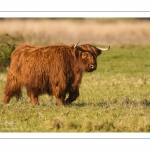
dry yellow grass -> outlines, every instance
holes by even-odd
[[[105,45],[124,44],[132,44],[137,45],[142,44],[149,44],[150,42],[150,21],[141,20],[137,21],[133,21],[133,19],[117,19],[117,21],[105,21],[105,19],[102,19],[103,20],[93,18],[91,19],[82,19],[78,20],[74,19],[15,19],[11,18],[13,19],[8,19],[0,20],[0,34],[2,34],[7,33],[11,35],[15,35],[17,33],[23,36],[24,38],[24,42],[32,44],[48,44],[61,43],[70,44],[78,42],[80,39],[81,43],[87,43]]]

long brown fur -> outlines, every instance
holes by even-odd
[[[8,72],[7,80],[6,85],[4,89],[4,95],[3,102],[7,104],[14,95],[17,99],[21,98],[22,94],[21,93],[21,88],[24,87],[27,89],[27,93],[31,100],[33,104],[39,104],[38,100],[38,96],[45,93],[49,95],[54,95],[58,100],[58,104],[61,105],[69,104],[74,101],[79,95],[79,87],[81,83],[82,77],[83,72],[90,72],[95,70],[97,65],[96,58],[101,52],[95,47],[91,45],[87,44],[74,47],[74,45],[69,46],[65,45],[56,45],[44,47],[40,46],[33,46],[24,44],[17,47],[13,52],[11,56],[11,61],[10,68]],[[70,96],[65,100],[67,92]]]

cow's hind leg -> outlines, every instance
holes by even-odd
[[[35,90],[28,88],[27,89],[27,93],[30,98],[31,102],[35,105],[39,105],[38,96],[38,95],[35,91]]]
[[[4,97],[2,101],[4,103],[9,103],[11,96],[7,95],[4,94]]]
[[[6,84],[3,95],[3,99],[2,102],[5,103],[9,103],[10,99],[15,96],[17,100],[22,96],[21,90],[20,87],[18,87],[14,86],[14,88],[12,85],[12,87]]]

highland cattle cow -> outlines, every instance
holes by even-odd
[[[65,45],[59,45],[47,46],[45,47],[41,46],[21,45],[16,48],[11,55],[11,60],[10,67],[8,72],[6,85],[4,89],[4,93],[3,102],[7,104],[14,95],[17,99],[21,98],[22,94],[21,90],[23,86],[27,89],[27,94],[30,98],[33,104],[39,104],[38,96],[43,94],[54,95],[57,99],[59,105],[71,104],[79,95],[79,87],[81,83],[83,72],[91,72],[97,69],[97,56],[101,54],[102,51],[109,50],[110,46],[106,49],[93,46],[89,44],[79,45],[77,44],[69,46]],[[69,95],[66,100],[66,96],[67,92]]]

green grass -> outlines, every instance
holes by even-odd
[[[98,67],[96,71],[91,73],[84,73],[83,79],[80,90],[80,96],[71,106],[60,107],[56,105],[56,99],[53,97],[49,97],[46,95],[40,96],[40,106],[33,106],[26,94],[25,88],[23,91],[23,100],[16,102],[14,97],[8,105],[0,103],[0,131],[3,132],[149,132],[150,130],[150,67],[150,46],[119,45],[121,46],[112,46],[110,51],[103,53],[98,59]],[[6,73],[0,73],[0,101],[2,98],[2,93],[6,80]]]

